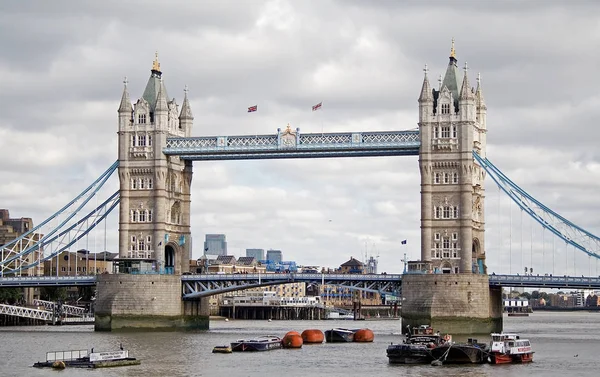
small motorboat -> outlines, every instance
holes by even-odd
[[[334,328],[330,330],[326,330],[324,334],[326,341],[330,343],[337,342],[353,342],[354,339],[354,335],[359,329]]]
[[[505,333],[491,333],[492,338],[490,345],[489,361],[493,364],[518,363],[533,362],[533,352],[529,339],[521,339],[517,334]]]
[[[231,346],[225,345],[221,346],[215,346],[212,351],[212,353],[232,353],[232,349]]]
[[[276,336],[268,335],[270,336],[261,336],[256,338],[245,340],[246,339],[241,339],[231,343],[231,348],[233,352],[263,351],[265,351],[282,348],[282,339]]]

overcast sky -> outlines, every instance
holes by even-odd
[[[0,68],[2,75],[0,95],[0,208],[9,208],[13,217],[32,217],[36,225],[73,198],[117,159],[117,111],[126,75],[133,102],[142,95],[157,50],[168,93],[181,105],[184,85],[188,85],[194,119],[193,135],[273,134],[288,123],[304,132],[324,132],[415,129],[418,121],[417,100],[423,78],[423,66],[427,62],[434,87],[447,66],[451,40],[454,36],[459,67],[467,60],[472,85],[480,71],[488,110],[488,156],[505,174],[544,204],[591,232],[600,235],[600,164],[599,139],[600,1],[332,1],[126,1],[76,2],[63,0],[0,2]],[[335,267],[352,257],[379,256],[379,272],[401,272],[403,253],[416,260],[420,255],[420,182],[417,157],[219,162],[194,162],[192,205],[193,257],[200,257],[205,233],[226,233],[231,255],[243,256],[246,248],[282,249],[284,258],[302,264]],[[557,241],[553,249],[550,234],[535,226],[532,234],[529,217],[521,219],[518,209],[487,180],[486,252],[490,271],[515,273],[530,265],[538,273],[598,274],[597,263]],[[108,250],[117,251],[117,216],[108,221]],[[313,113],[310,106],[323,101],[322,110]],[[259,105],[256,113],[245,112],[250,105]],[[110,184],[113,191],[119,186],[115,176]]]

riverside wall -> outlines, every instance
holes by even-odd
[[[181,279],[179,275],[139,275],[117,274],[98,275],[97,288],[97,297],[95,305],[95,331],[158,330],[208,329],[209,325],[208,299],[193,301],[182,301],[182,294]]]
[[[405,274],[402,279],[402,323],[405,331],[407,326],[430,325],[437,331],[453,334],[488,334],[492,332],[498,332],[502,330],[502,296],[500,287],[490,288],[488,276],[472,274]]]

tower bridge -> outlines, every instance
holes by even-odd
[[[321,283],[337,283],[360,289],[384,291],[402,286],[403,300],[402,318],[407,325],[428,323],[441,330],[457,334],[499,331],[502,326],[501,285],[535,287],[597,287],[597,278],[533,277],[509,275],[489,275],[486,264],[485,235],[485,179],[488,175],[520,208],[556,237],[591,257],[599,258],[600,239],[549,209],[515,184],[487,159],[487,109],[479,76],[475,89],[470,84],[467,64],[460,70],[453,43],[445,74],[436,89],[430,85],[426,65],[418,103],[418,129],[408,131],[305,133],[288,125],[272,134],[192,137],[193,116],[186,88],[181,106],[168,96],[158,57],[154,60],[149,79],[141,97],[132,104],[126,79],[118,110],[118,161],[95,182],[50,218],[14,241],[0,247],[0,286],[15,284],[96,284],[98,292],[96,308],[96,330],[109,330],[134,327],[208,327],[207,295],[254,285],[275,284],[275,280],[296,279],[318,284],[319,277],[283,275],[277,277],[186,275],[191,252],[190,210],[193,161],[419,155],[421,203],[421,241],[420,260],[410,264],[408,274],[369,277],[321,276]],[[75,245],[102,221],[118,204],[119,208],[119,255],[115,262],[118,273],[68,280],[13,277],[54,258]],[[83,209],[116,170],[119,178],[119,190],[85,215]],[[58,225],[51,225],[52,219],[59,219]],[[411,129],[413,125],[398,128]]]

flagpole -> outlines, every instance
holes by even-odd
[[[323,117],[324,116],[319,116],[321,117],[321,119],[322,137],[324,134]],[[321,105],[319,109],[323,111],[323,107],[324,101],[321,101]]]

